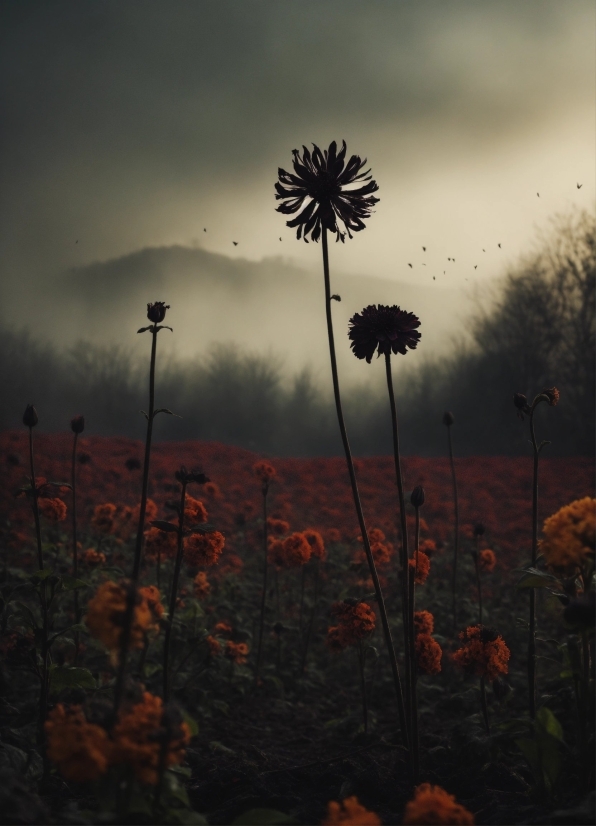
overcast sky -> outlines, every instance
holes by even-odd
[[[533,243],[535,232],[554,213],[576,205],[593,208],[595,193],[595,5],[592,0],[365,0],[186,1],[114,0],[40,2],[4,0],[0,7],[1,106],[0,265],[6,284],[41,275],[46,278],[65,267],[105,260],[150,245],[182,243],[255,260],[279,254],[318,267],[320,246],[298,242],[274,208],[273,188],[278,166],[289,167],[292,149],[304,143],[346,139],[350,151],[367,157],[380,187],[380,202],[365,231],[332,251],[332,266],[347,271],[431,284],[433,279],[460,286],[497,274]]]

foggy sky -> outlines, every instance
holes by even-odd
[[[0,265],[4,305],[12,318],[27,321],[26,291],[41,280],[47,285],[64,269],[104,261],[150,246],[181,244],[257,261],[281,254],[310,267],[320,264],[320,245],[299,243],[274,209],[273,188],[278,166],[289,167],[292,149],[304,143],[346,139],[349,151],[368,157],[382,198],[364,233],[332,250],[332,266],[340,271],[432,285],[433,274],[441,285],[466,289],[474,282],[501,274],[556,211],[593,206],[595,187],[595,7],[592,0],[424,0],[393,2],[337,0],[239,2],[235,0],[191,1],[5,2],[0,5],[0,89],[3,124],[0,133]]]

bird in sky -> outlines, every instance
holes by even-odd
[[[436,278],[437,277],[433,276],[433,280],[436,280]]]
[[[485,252],[487,251],[483,248],[483,250],[481,251]]]
[[[576,186],[578,190],[582,188],[583,184],[577,183],[576,182]]]
[[[238,244],[239,243],[234,241],[232,242],[234,246],[237,246]]]
[[[477,269],[477,265],[474,265],[474,269]]]
[[[78,244],[79,242],[78,238],[75,242],[75,244]]]
[[[408,266],[411,268],[413,268],[413,265],[410,263],[408,263]]]
[[[540,196],[539,192],[535,193],[537,194],[537,197],[541,197]]]
[[[280,236],[279,239],[280,243],[282,240],[282,239]]]
[[[449,261],[451,261],[451,258],[449,257],[446,259]]]
[[[501,243],[498,243],[498,247],[501,248],[502,248]]]
[[[426,247],[424,245],[422,248],[424,252],[426,251]]]
[[[424,263],[422,263],[422,266],[426,266],[426,264]]]
[[[207,230],[205,227],[203,230],[206,234]]]

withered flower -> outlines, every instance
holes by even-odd
[[[524,413],[529,413],[530,411],[528,403],[527,398],[524,394],[518,393],[513,394],[513,402],[515,407],[517,411],[517,415],[522,421],[524,418]]]
[[[559,390],[555,386],[550,388],[542,388],[540,395],[546,396],[548,399],[548,404],[551,406],[557,406],[560,396]]]
[[[425,501],[425,493],[424,489],[421,485],[417,485],[413,490],[410,497],[410,502],[414,508],[421,508]]]
[[[338,153],[335,140],[326,151],[313,144],[312,154],[304,145],[302,157],[297,149],[292,151],[294,175],[280,168],[278,172],[279,180],[275,183],[276,199],[282,201],[276,211],[289,215],[297,213],[296,217],[286,222],[288,227],[297,228],[297,239],[303,238],[308,244],[308,236],[317,243],[324,228],[336,234],[336,240],[345,241],[345,233],[352,239],[352,231],[356,232],[365,228],[364,219],[369,217],[373,206],[380,200],[373,195],[379,187],[370,174],[370,170],[362,171],[367,162],[355,154],[345,161],[347,147],[344,140]]]
[[[166,310],[170,309],[170,305],[167,305],[163,302],[147,303],[147,318],[154,323],[157,324],[161,323],[165,318]]]
[[[376,350],[380,354],[400,353],[406,355],[407,348],[415,349],[422,335],[415,328],[420,327],[420,320],[413,314],[400,309],[397,305],[390,306],[384,305],[369,305],[363,309],[361,313],[356,313],[350,320],[349,336],[353,353],[357,358],[364,359],[370,363]]]
[[[27,427],[32,428],[38,424],[38,416],[34,405],[28,404],[22,418],[23,424]]]
[[[72,418],[71,423],[70,422],[71,429],[75,434],[79,434],[83,432],[85,424],[85,420],[83,415],[79,414]]]

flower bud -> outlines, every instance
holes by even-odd
[[[413,489],[410,497],[410,501],[413,507],[417,509],[423,505],[425,501],[425,493],[423,488],[420,484]]]
[[[170,305],[167,305],[163,302],[147,303],[147,318],[155,324],[161,323],[165,318],[166,310],[170,309]]]
[[[516,408],[520,411],[524,411],[528,406],[527,398],[524,394],[518,393],[513,394],[513,402]]]
[[[560,394],[556,386],[551,388],[543,388],[540,393],[548,398],[548,404],[551,406],[556,406],[559,400]]]
[[[83,432],[85,424],[84,416],[79,414],[72,418],[71,423],[70,422],[71,429],[75,434],[79,434]]]
[[[32,404],[28,404],[23,415],[22,421],[25,426],[31,428],[38,424],[38,416],[35,408]]]
[[[454,417],[452,413],[447,411],[446,411],[443,416],[443,424],[448,427],[454,424]]]
[[[483,536],[485,532],[485,527],[482,523],[478,522],[479,523],[476,523],[473,530],[473,534],[475,538]]]

